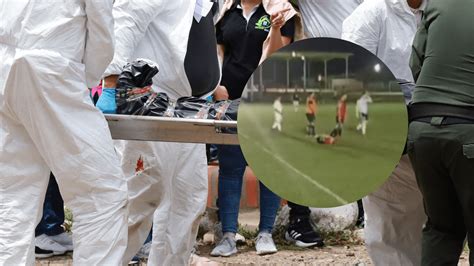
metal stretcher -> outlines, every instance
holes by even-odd
[[[119,115],[112,115],[105,115],[113,139],[129,140],[152,141],[178,142],[193,143],[223,144],[238,145],[238,134],[224,133],[222,129],[237,128],[237,121],[226,121],[206,119],[193,119],[147,116]]]

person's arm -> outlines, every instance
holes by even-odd
[[[263,44],[262,55],[260,60],[260,64],[273,53],[279,49],[291,43],[294,35],[294,17],[285,22],[284,13],[290,9],[284,9],[277,12],[271,14],[271,26],[269,34],[267,38]]]
[[[216,26],[216,31],[217,49],[217,53],[221,71],[222,73],[222,67],[224,62],[225,48],[223,37],[223,34],[221,28],[223,22],[221,20]],[[219,85],[216,89],[213,95],[215,101],[223,100],[227,100],[229,97],[228,92],[226,87],[222,85]]]
[[[224,59],[225,49],[224,45],[220,44],[217,44],[217,53],[219,61],[219,62],[222,66]]]
[[[269,33],[268,39],[266,40],[267,44],[267,51],[268,55],[270,55],[279,49],[291,43],[292,38],[287,36],[283,36],[281,31],[281,27],[277,25],[278,26],[272,26]]]
[[[359,45],[376,55],[377,51],[381,27],[384,22],[384,16],[385,16],[378,6],[374,5],[374,2],[368,2],[366,1],[357,7],[349,17],[344,20],[342,30],[342,39]]]
[[[85,67],[87,86],[91,88],[98,85],[101,78],[106,68],[112,60],[114,53],[114,21],[112,13],[113,0],[85,0],[85,10],[87,17],[87,33],[85,49],[83,60]]]
[[[421,72],[422,67],[425,55],[428,33],[429,22],[428,18],[429,14],[429,10],[427,9],[424,16],[423,16],[421,24],[414,39],[412,47],[412,51],[410,59],[410,66],[413,76],[415,84]]]
[[[342,104],[340,101],[337,106],[337,122],[341,122],[343,121],[342,112]]]
[[[125,64],[135,59],[132,57],[138,45],[142,40],[149,25],[158,14],[166,3],[162,0],[145,1],[139,0],[116,0],[114,4],[113,13],[115,24],[114,30],[115,34],[115,53],[112,61],[106,70],[104,74],[106,78],[104,86],[111,88],[114,88],[116,84],[116,80],[122,69]],[[98,2],[103,0],[94,0]]]

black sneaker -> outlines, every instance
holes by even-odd
[[[309,219],[305,218],[298,218],[290,223],[285,235],[285,239],[299,247],[310,247],[315,246],[320,247],[324,246],[323,240],[319,234],[313,229],[309,221]]]
[[[130,266],[139,266],[140,264],[140,259],[136,256],[134,256],[128,264]]]
[[[50,250],[45,250],[40,248],[36,246],[35,247],[35,257],[38,258],[48,258],[54,256],[54,252]]]

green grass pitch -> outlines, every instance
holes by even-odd
[[[344,202],[352,202],[374,190],[384,182],[396,165],[403,151],[407,130],[407,118],[405,105],[398,103],[374,103],[369,106],[369,120],[365,137],[355,129],[358,123],[355,113],[355,105],[349,102],[347,118],[341,138],[333,145],[318,144],[315,139],[306,136],[306,128],[305,105],[301,103],[298,112],[294,111],[292,104],[284,104],[282,128],[282,132],[271,131],[274,117],[272,104],[257,104],[241,103],[238,119],[239,139],[246,159],[261,181],[268,187],[283,198],[308,206],[321,207],[341,206]],[[319,111],[316,118],[316,134],[329,134],[335,125],[336,104],[319,105]]]

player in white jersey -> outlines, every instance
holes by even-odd
[[[273,104],[274,114],[274,122],[272,128],[273,129],[277,129],[280,133],[282,129],[281,123],[283,119],[283,107],[281,101],[281,96],[280,96],[276,98]]]
[[[366,133],[367,123],[369,118],[368,117],[368,105],[373,102],[372,99],[367,91],[357,100],[356,107],[356,115],[358,119],[359,117],[359,123],[357,126],[357,131],[361,130],[362,134],[365,135]]]

